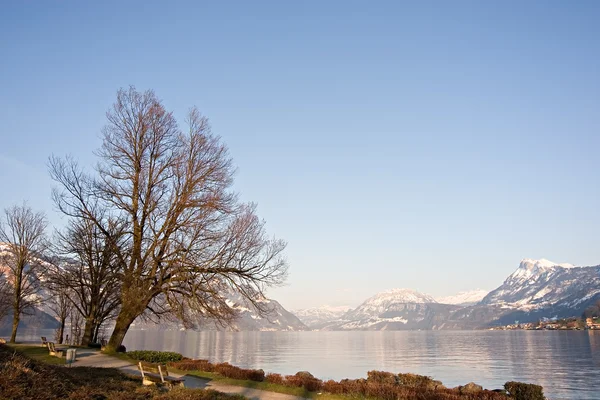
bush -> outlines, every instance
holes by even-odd
[[[334,394],[341,394],[343,393],[342,389],[342,385],[338,382],[333,380],[328,380],[323,383],[323,391]]]
[[[399,373],[398,376],[400,385],[415,387],[434,387],[436,383],[441,384],[441,382],[435,381],[430,377],[426,376],[408,373]]]
[[[544,400],[543,390],[542,386],[512,381],[510,381],[505,383],[504,387],[508,392],[511,398],[513,398],[516,400]]]
[[[275,373],[268,373],[265,378],[265,381],[269,383],[281,385],[284,385],[284,379],[282,375]]]
[[[100,343],[88,343],[88,347],[91,348],[96,349],[100,349],[102,347]]]
[[[393,373],[380,371],[374,371],[368,371],[367,376],[367,382],[370,382],[382,384],[390,384],[395,385],[399,383],[399,377]]]
[[[132,351],[127,353],[128,356],[136,360],[149,362],[152,363],[164,363],[182,360],[183,356],[181,354],[173,352],[149,351],[144,350],[142,351]]]
[[[116,350],[116,352],[125,353],[126,351],[126,347],[123,345],[119,345]]]
[[[256,370],[250,369],[244,369],[231,365],[228,363],[221,363],[213,366],[215,372],[227,377],[235,379],[250,380],[260,382],[264,381],[265,377],[265,372],[261,369]]]
[[[177,369],[188,371],[195,371],[214,372],[214,365],[207,360],[194,360],[182,359],[184,360],[169,363],[169,365]]]
[[[288,386],[298,387],[302,387],[309,391],[314,392],[322,389],[324,383],[319,379],[314,377],[313,375],[306,371],[301,371],[293,375],[289,375],[285,377],[284,384]]]

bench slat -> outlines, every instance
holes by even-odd
[[[157,364],[140,361],[138,364],[138,368],[142,374],[143,380],[143,385],[149,385],[157,383],[166,383],[170,385],[183,385],[184,379],[180,378],[176,378],[168,375],[168,369],[166,365]]]

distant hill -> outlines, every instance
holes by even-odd
[[[227,325],[218,324],[214,319],[198,317],[196,321],[198,326],[197,330],[204,331],[301,331],[308,330],[307,326],[293,314],[285,309],[281,304],[272,299],[259,300],[267,311],[266,315],[261,315],[251,303],[239,294],[232,293],[228,295],[227,303],[237,314],[237,318]],[[186,329],[180,324],[171,322],[167,322],[156,324],[137,320],[131,325],[132,329],[160,330],[169,329]]]
[[[338,319],[347,312],[351,310],[352,308],[348,306],[338,306],[334,307],[325,305],[324,306],[306,309],[302,309],[291,311],[296,316],[310,329],[320,329],[334,320]]]
[[[22,315],[19,325],[19,332],[26,329],[56,329],[60,326],[57,320],[49,314],[36,308],[31,315]],[[10,336],[12,329],[12,320],[13,316],[10,312],[4,319],[0,320],[0,336]]]
[[[600,266],[586,267],[577,267],[570,264],[558,264],[544,259],[538,260],[524,259],[516,270],[496,289],[488,293],[479,289],[436,300],[431,296],[408,289],[396,289],[378,294],[366,300],[357,308],[341,314],[333,314],[321,313],[318,328],[325,330],[403,330],[426,329],[479,329],[516,322],[535,322],[542,318],[578,316],[591,304],[600,298]]]

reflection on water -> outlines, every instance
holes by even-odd
[[[326,332],[225,332],[163,331],[131,331],[124,341],[128,349],[147,349],[176,351],[192,358],[202,358],[217,362],[228,362],[245,368],[261,368],[268,372],[291,374],[304,369],[323,379],[336,379],[365,377],[367,371],[375,369],[397,372],[411,372],[432,376],[450,387],[474,381],[488,388],[501,388],[505,381],[516,380],[544,385],[546,395],[552,399],[600,399],[597,381],[600,371],[600,331],[468,331]]]
[[[261,368],[268,372],[288,374],[306,370],[323,379],[364,378],[367,371],[376,369],[397,372],[411,372],[432,376],[450,387],[474,381],[488,388],[500,388],[506,381],[513,380],[541,384],[550,399],[600,399],[600,386],[597,381],[600,374],[600,331],[422,331],[372,332],[234,332],[154,331],[130,331],[123,342],[130,351],[142,349],[176,351],[188,357],[208,359],[214,362],[226,362],[246,368]],[[40,331],[22,332],[20,340],[39,341]]]

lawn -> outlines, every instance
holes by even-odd
[[[59,358],[54,356],[50,356],[49,353],[48,348],[46,347],[31,345],[11,344],[7,344],[7,346],[23,354],[29,358],[42,362],[46,364],[59,365],[65,365],[65,357]]]

